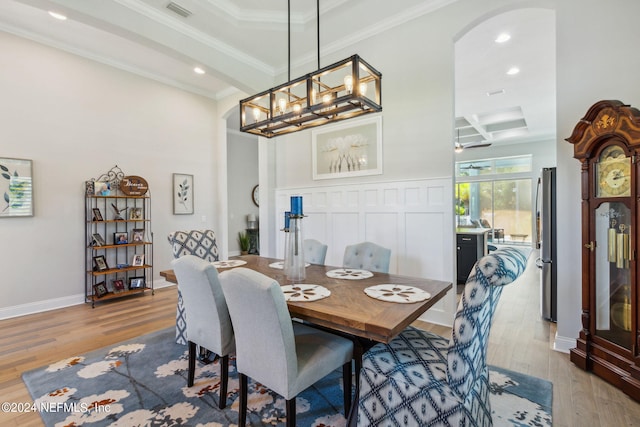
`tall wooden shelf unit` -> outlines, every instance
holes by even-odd
[[[581,161],[582,236],[582,326],[576,346],[570,353],[570,360],[584,370],[590,371],[622,390],[636,401],[640,401],[640,294],[638,286],[640,267],[638,261],[640,188],[640,111],[618,101],[600,101],[592,106],[576,126],[567,141],[574,144],[574,157]]]
[[[98,178],[85,181],[85,239],[86,245],[85,268],[86,273],[85,294],[85,301],[93,306],[98,302],[134,295],[140,295],[149,290],[154,294],[153,281],[153,233],[151,229],[151,200],[148,189],[144,187],[144,194],[136,195],[142,191],[132,192],[127,189],[127,194],[121,189],[121,183],[140,180],[146,185],[146,181],[139,177],[128,177],[116,166]],[[121,236],[126,236],[126,243],[119,243]]]

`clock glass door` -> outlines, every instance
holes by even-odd
[[[631,303],[630,234],[631,212],[624,202],[604,202],[595,210],[595,234],[595,327],[596,335],[625,348],[631,349]]]

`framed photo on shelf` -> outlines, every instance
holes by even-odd
[[[95,182],[91,180],[89,180],[85,182],[85,188],[86,194],[87,196],[91,196],[95,195]]]
[[[194,200],[193,183],[194,179],[193,175],[186,174],[174,173],[173,176],[173,215],[188,214],[194,214]]]
[[[131,277],[129,280],[129,289],[141,289],[145,287],[145,278],[143,277]]]
[[[134,266],[138,266],[139,267],[144,265],[144,261],[145,255],[143,254],[135,254],[133,257],[132,264],[130,265]]]
[[[92,242],[93,246],[105,246],[106,244],[105,240],[104,239],[101,235],[100,233],[94,233],[92,236]]]
[[[136,229],[133,229],[132,232],[131,241],[134,243],[143,243],[144,241],[144,228],[140,228]]]
[[[115,245],[122,244],[127,244],[128,242],[128,233],[126,232],[116,232],[115,231],[113,240]]]
[[[112,281],[114,291],[119,292],[124,291],[125,289],[124,281],[121,279],[116,279]]]
[[[34,215],[33,208],[33,187],[32,160],[0,157],[0,217],[25,217]]]
[[[143,218],[142,212],[142,208],[140,207],[135,207],[130,209],[129,218],[131,220],[142,220]]]
[[[95,181],[94,184],[94,195],[97,196],[109,196],[111,193],[111,184],[110,182],[102,181]]]
[[[99,283],[98,283],[93,286],[94,291],[94,295],[98,298],[100,298],[108,293],[108,290],[106,286],[104,281]]]
[[[92,209],[93,215],[93,221],[104,221],[104,219],[99,208],[94,208]]]
[[[94,267],[94,271],[105,271],[109,269],[109,268],[104,255],[93,256]]]
[[[312,176],[314,180],[351,177],[382,174],[382,116],[377,116],[348,122],[326,127],[312,131]]]

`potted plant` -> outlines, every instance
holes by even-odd
[[[249,248],[250,244],[250,240],[248,234],[245,232],[239,232],[238,235],[238,239],[240,246],[241,251],[241,255],[247,255],[248,253]]]

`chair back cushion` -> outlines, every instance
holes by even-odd
[[[185,255],[194,255],[207,261],[211,262],[219,260],[219,255],[215,232],[211,230],[192,230],[190,231],[176,231],[169,234],[168,239],[171,245],[174,258],[178,258]]]
[[[303,243],[304,255],[304,260],[309,263],[314,264],[324,265],[328,246],[314,239],[305,239]]]
[[[388,273],[389,269],[391,250],[383,247],[371,242],[365,242],[348,246],[346,246],[343,261],[343,267],[360,269],[364,269],[369,271],[376,272]]]
[[[491,323],[503,286],[512,282],[523,273],[527,262],[527,255],[515,248],[503,248],[485,256],[476,262],[468,278],[461,298],[456,313],[447,355],[447,373],[449,386],[461,396],[465,397],[483,375],[486,368],[486,356],[488,339]]]
[[[237,371],[250,377],[256,381],[267,385],[270,389],[283,396],[289,396],[288,384],[294,384],[297,376],[297,358],[293,325],[281,287],[276,281],[260,273],[250,269],[239,267],[220,273],[220,279],[230,312],[236,339],[236,363]]]
[[[217,270],[211,263],[193,255],[186,255],[172,261],[172,266],[175,272],[186,311],[187,324],[186,328],[188,340],[208,349],[221,356],[227,355],[233,351],[235,347],[234,335],[230,317],[224,294],[218,278]]]

